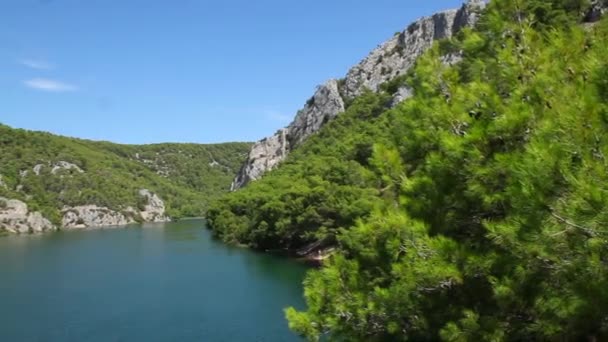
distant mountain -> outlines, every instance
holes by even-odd
[[[71,138],[40,132],[33,132],[0,125],[0,229],[16,232],[41,231],[60,228],[75,228],[112,225],[121,225],[137,221],[161,221],[188,216],[204,216],[209,202],[220,194],[229,190],[231,181],[245,158],[250,143],[230,143],[209,145],[189,144],[124,145]]]

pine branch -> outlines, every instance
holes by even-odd
[[[589,238],[595,237],[598,235],[596,231],[592,229],[574,223],[567,219],[562,217],[555,213],[555,212],[552,208],[551,210],[551,214],[555,219],[564,224],[573,228],[575,228],[585,233],[586,236],[591,237]],[[569,230],[567,229],[565,230],[557,233],[551,236],[557,236],[567,232]]]

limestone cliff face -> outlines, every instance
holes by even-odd
[[[128,216],[124,214],[107,208],[94,205],[87,205],[85,206],[69,207],[62,209],[62,228],[67,229],[82,229],[91,227],[114,226],[121,226],[136,222],[135,221],[132,216]]]
[[[142,211],[140,211],[140,216],[144,222],[166,222],[171,221],[169,217],[165,215],[165,205],[163,201],[154,193],[146,189],[142,189],[138,192],[140,196],[148,202],[144,207]]]
[[[414,64],[417,58],[430,48],[436,40],[450,37],[464,27],[473,25],[477,21],[478,12],[486,3],[482,0],[470,0],[458,10],[450,10],[417,20],[404,30],[376,48],[364,59],[350,70],[342,81],[331,80],[320,86],[315,93],[298,113],[291,124],[271,137],[261,140],[252,147],[247,160],[232,184],[232,190],[237,190],[251,181],[257,180],[266,172],[274,168],[296,147],[317,131],[326,123],[345,110],[344,105],[346,99],[351,99],[359,95],[366,89],[377,91],[382,83],[406,73]],[[400,89],[393,102],[395,105],[411,96],[411,92],[406,88]]]
[[[264,139],[254,144],[248,155],[248,158],[236,177],[231,186],[231,190],[236,190],[242,187],[251,181],[257,180],[267,171],[271,170],[281,161],[285,158],[288,152],[288,146],[287,135],[288,129],[281,129],[272,136]]]
[[[293,122],[285,128],[280,130],[272,136],[261,140],[253,146],[244,165],[232,184],[231,190],[237,190],[251,181],[257,180],[266,172],[277,166],[287,155],[291,149],[305,140],[312,134],[317,131],[327,122],[345,110],[344,102],[340,94],[337,80],[330,80],[318,87],[315,93],[297,114]]]
[[[27,205],[23,202],[18,200],[11,200],[0,197],[0,231],[4,230],[10,233],[22,234],[33,233],[40,233],[48,231],[52,231],[57,229],[49,220],[43,217],[41,213],[37,212],[30,212]]]
[[[140,189],[139,194],[143,201],[139,210],[129,207],[119,211],[95,205],[86,205],[71,207],[66,207],[61,210],[61,229],[69,230],[101,227],[124,226],[138,221],[149,222],[167,222],[171,219],[165,214],[165,204],[159,196],[146,189]],[[26,204],[22,201],[0,197],[0,231],[4,230],[10,233],[16,233],[20,234],[35,233],[57,230],[58,228],[38,212],[30,212]]]
[[[340,93],[338,82],[337,80],[330,80],[318,87],[314,95],[309,99],[303,109],[298,112],[293,122],[288,127],[288,138],[290,147],[295,147],[321,128],[327,122],[345,110],[345,106],[344,101]]]
[[[147,189],[141,189],[138,194],[144,202],[139,210],[129,207],[122,211],[117,211],[95,205],[88,205],[73,207],[67,207],[62,210],[62,229],[76,229],[113,226],[123,226],[129,224],[134,223],[138,220],[145,222],[167,222],[171,220],[165,213],[165,204],[156,194]]]

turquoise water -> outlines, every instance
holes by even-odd
[[[288,306],[304,307],[301,283],[307,267],[293,261],[226,246],[212,239],[202,220],[189,220],[180,222],[129,228],[57,233],[37,236],[0,236],[0,341],[282,341],[299,340],[288,330],[282,309]]]

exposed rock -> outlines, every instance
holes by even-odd
[[[163,201],[155,194],[146,189],[142,189],[139,191],[139,195],[146,199],[147,203],[144,208],[140,213],[141,218],[146,222],[167,222],[171,219],[165,215],[165,205]]]
[[[414,65],[417,59],[431,47],[435,41],[451,37],[463,28],[474,25],[478,18],[478,13],[486,5],[484,0],[470,0],[458,10],[449,10],[435,14],[429,17],[424,17],[411,24],[404,30],[379,46],[357,65],[350,70],[346,77],[344,94],[348,98],[353,98],[359,95],[366,89],[373,91],[378,91],[380,85],[400,75],[406,74]]]
[[[79,229],[91,227],[120,226],[136,222],[132,217],[128,217],[122,213],[103,207],[99,207],[95,205],[84,205],[86,206],[67,207],[62,210],[62,228],[67,229]]]
[[[88,205],[72,207],[65,207],[62,211],[62,228],[67,229],[77,229],[116,226],[124,226],[136,222],[136,218],[140,218],[145,222],[167,222],[171,219],[165,215],[165,204],[157,195],[146,189],[140,189],[139,194],[146,202],[139,212],[132,207],[128,207],[124,210],[120,212],[108,208],[95,205]]]
[[[462,29],[468,27],[474,26],[477,22],[482,11],[486,6],[489,0],[466,0],[463,5],[458,11],[452,29],[454,34]]]
[[[11,233],[25,234],[28,233],[40,233],[42,232],[56,230],[56,228],[49,220],[45,218],[38,212],[29,212],[27,205],[23,202],[18,200],[11,200],[0,197],[0,230],[5,230]]]
[[[68,162],[64,161],[59,161],[51,165],[51,174],[56,174],[63,170],[74,170],[79,173],[85,173],[78,165]],[[36,176],[40,176],[43,168],[51,164],[50,163],[46,165],[44,164],[38,164],[33,167],[32,170]],[[29,174],[29,170],[22,170],[19,175],[23,178]]]
[[[304,108],[298,112],[293,122],[288,127],[288,135],[290,144],[289,148],[293,148],[299,144],[321,128],[327,122],[345,110],[345,106],[338,87],[338,81],[334,80],[330,80],[318,88],[314,95],[308,100]]]
[[[486,3],[482,0],[470,0],[458,10],[450,10],[438,13],[432,16],[419,19],[371,52],[367,57],[349,71],[343,82],[331,80],[319,87],[314,95],[298,113],[291,124],[271,137],[261,140],[252,147],[247,160],[232,184],[232,190],[237,190],[251,181],[259,179],[264,173],[274,168],[287,156],[290,151],[316,132],[325,124],[343,111],[345,99],[351,99],[363,93],[364,90],[378,91],[380,85],[400,75],[406,74],[420,56],[431,47],[435,40],[451,37],[464,27],[473,25],[477,21],[479,11]],[[395,105],[411,96],[411,92],[403,88],[394,97],[393,104]],[[460,57],[455,55],[446,57],[446,63],[455,63]]]
[[[287,128],[279,130],[275,135],[257,142],[252,148],[244,165],[232,184],[231,190],[237,190],[249,182],[258,179],[265,173],[277,166],[287,155],[289,151],[321,128],[327,122],[345,110],[344,103],[339,91],[338,80],[330,80],[320,87],[297,114],[294,120]]]
[[[603,15],[608,11],[608,2],[607,2],[603,0],[593,0],[590,9],[586,14],[584,18],[584,22],[589,23],[594,23],[600,20]]]
[[[83,170],[78,166],[72,163],[71,163],[64,161],[59,161],[53,165],[51,172],[53,174],[57,174],[59,171],[64,170],[74,170],[78,172],[79,173],[84,173],[84,170]]]
[[[450,66],[452,66],[462,61],[462,54],[460,53],[449,53],[441,58],[443,64]]]
[[[436,39],[446,38],[451,36],[458,10],[451,10],[436,14],[430,17],[423,18],[411,24],[407,29],[381,45],[374,50],[362,61],[348,72],[346,79],[344,93],[349,99],[358,96],[366,89],[376,92],[381,84],[400,75],[405,74],[414,64],[418,57],[431,47]]]
[[[413,92],[410,88],[403,86],[405,87],[400,87],[397,91],[393,96],[392,105],[393,107],[402,102],[408,99],[413,96]]]
[[[288,147],[287,135],[288,129],[281,129],[274,135],[257,142],[252,148],[245,163],[230,187],[232,191],[239,189],[251,181],[257,180],[266,172],[277,166],[279,162],[283,160],[287,155]]]
[[[43,164],[38,164],[33,167],[33,172],[38,176],[40,175],[41,171],[44,166]]]

